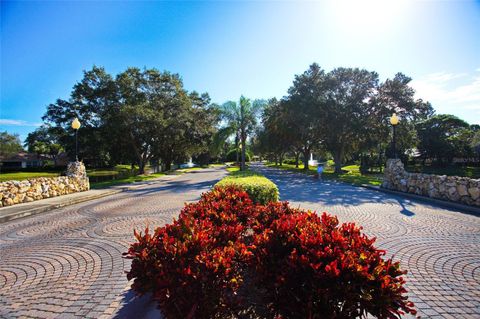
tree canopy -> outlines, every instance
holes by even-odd
[[[241,96],[238,102],[232,101],[225,102],[221,107],[220,111],[224,121],[226,123],[223,128],[226,131],[235,134],[236,144],[236,148],[238,148],[238,142],[240,142],[241,152],[241,170],[245,170],[246,146],[247,137],[254,132],[257,124],[257,119],[261,111],[265,104],[264,100],[254,100],[253,102],[249,99],[243,96]]]
[[[66,149],[69,154],[73,154],[74,146],[73,130],[70,126],[73,119],[77,116],[82,124],[78,133],[80,157],[92,165],[112,165],[118,163],[137,163],[142,174],[147,163],[153,160],[161,162],[168,170],[173,161],[181,161],[194,154],[202,153],[207,149],[214,134],[219,117],[215,107],[210,105],[210,97],[205,93],[187,92],[179,75],[152,69],[129,68],[114,77],[100,67],[95,66],[90,70],[84,72],[83,79],[74,86],[68,100],[59,99],[47,107],[47,111],[43,118],[49,127],[49,134],[53,135]],[[32,135],[32,141],[36,139]],[[41,138],[39,133],[36,137]]]
[[[340,173],[342,164],[348,154],[374,151],[380,152],[388,147],[390,130],[389,117],[396,112],[402,119],[400,146],[404,150],[415,146],[414,123],[427,118],[433,114],[433,109],[429,103],[414,98],[414,91],[409,85],[411,79],[400,73],[380,84],[378,73],[356,68],[338,68],[326,73],[319,65],[314,63],[302,74],[295,76],[292,87],[288,91],[288,95],[268,108],[263,117],[264,129],[261,133],[265,144],[269,137],[282,141],[270,147],[273,152],[281,153],[289,149],[303,154],[304,166],[308,170],[308,157],[314,148],[331,153],[335,162],[335,172]]]
[[[419,151],[424,158],[430,158],[435,159],[441,163],[447,163],[452,161],[454,157],[469,157],[474,156],[473,150],[470,144],[473,139],[474,133],[471,129],[469,124],[453,115],[439,114],[420,122],[416,124],[419,141],[418,147]]]
[[[415,90],[410,86],[411,78],[401,73],[381,82],[377,73],[363,69],[339,67],[327,72],[314,62],[305,72],[295,76],[287,95],[280,99],[254,100],[241,96],[238,101],[228,101],[221,105],[212,104],[207,93],[187,92],[178,74],[152,69],[129,68],[115,76],[107,73],[104,68],[95,66],[84,72],[82,79],[74,85],[68,99],[58,99],[48,106],[44,117],[45,125],[28,135],[25,144],[29,151],[54,157],[64,150],[70,155],[74,154],[75,142],[71,121],[77,116],[82,125],[78,133],[80,158],[94,166],[113,165],[119,163],[138,164],[142,173],[148,162],[161,163],[166,170],[172,163],[181,162],[192,156],[206,161],[221,152],[227,154],[234,150],[243,170],[245,166],[248,139],[253,137],[256,151],[268,155],[281,163],[286,154],[294,154],[297,165],[301,156],[306,170],[311,152],[327,154],[335,160],[335,172],[340,173],[346,159],[360,158],[363,166],[365,157],[376,157],[380,163],[391,154],[392,127],[389,121],[391,114],[396,113],[402,122],[397,126],[396,151],[405,159],[408,150],[414,155],[416,148],[424,159],[429,158],[448,163],[455,157],[471,157],[480,155],[479,128],[450,115],[435,115],[431,104],[415,97]],[[234,138],[233,147],[227,140]]]
[[[20,139],[18,134],[10,134],[6,131],[2,131],[4,132],[0,132],[0,156],[5,157],[9,157],[23,150]]]

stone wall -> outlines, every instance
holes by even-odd
[[[425,196],[443,200],[458,202],[469,205],[480,206],[480,179],[473,179],[465,177],[411,173],[405,171],[403,163],[398,159],[388,159],[384,174],[384,180],[382,186],[383,188]]]
[[[80,162],[70,162],[67,167],[66,176],[62,176],[49,178],[45,177],[39,178],[35,178],[19,181],[8,181],[0,183],[0,207],[9,206],[16,204],[28,202],[78,192],[90,190],[89,180],[87,176],[84,164]]]

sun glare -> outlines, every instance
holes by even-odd
[[[329,10],[332,14],[339,29],[343,29],[350,33],[358,33],[368,31],[383,32],[387,31],[401,19],[409,2],[408,0],[333,0],[329,2]]]

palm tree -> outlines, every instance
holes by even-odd
[[[241,171],[245,170],[246,142],[248,136],[254,129],[257,123],[258,116],[265,103],[263,100],[255,100],[252,104],[251,100],[246,98],[242,95],[238,103],[233,101],[228,101],[221,106],[221,111],[225,124],[224,129],[229,132],[231,132],[230,135],[235,134],[236,149],[238,149],[238,141],[240,142],[241,152]]]

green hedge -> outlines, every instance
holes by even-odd
[[[236,155],[237,153],[235,149],[233,149],[228,152],[225,159],[228,162],[235,162],[237,158]],[[252,156],[252,154],[247,150],[245,155],[246,155],[245,161],[248,162],[249,162]],[[240,162],[241,160],[241,150],[239,148],[238,152],[239,156],[238,158]]]
[[[236,171],[238,172],[233,172],[228,176],[224,178],[215,185],[215,187],[221,187],[228,186],[232,185],[237,186],[242,189],[249,194],[250,198],[256,203],[265,204],[272,201],[275,202],[279,200],[279,194],[278,187],[270,180],[262,175],[249,171]]]

